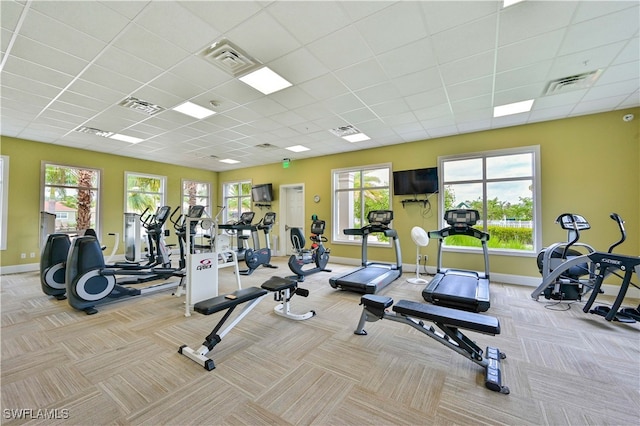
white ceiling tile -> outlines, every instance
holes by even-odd
[[[326,74],[310,81],[300,84],[300,88],[307,92],[317,100],[323,100],[341,95],[348,91],[345,85],[332,74]]]
[[[547,61],[553,59],[556,55],[563,38],[564,30],[557,30],[534,37],[500,47],[497,54],[497,62],[496,71],[500,72],[521,67],[543,61]],[[527,55],[522,53],[527,51]]]
[[[392,82],[397,88],[401,95],[406,96],[431,90],[442,88],[442,79],[440,70],[435,67],[429,69],[406,75],[393,79]]]
[[[447,86],[447,94],[450,100],[454,102],[469,98],[477,97],[478,96],[492,93],[493,87],[493,78],[490,76],[486,76],[475,80],[471,80],[458,84]]]
[[[433,34],[484,18],[497,12],[499,6],[497,2],[463,1],[431,1],[427,2],[421,2],[424,12],[424,16],[427,22],[429,30]]]
[[[18,36],[11,50],[11,55],[21,58],[27,61],[37,63],[44,67],[61,72],[61,73],[75,75],[87,66],[87,62],[64,52],[59,50],[53,49],[47,46],[22,36]]]
[[[356,26],[374,54],[378,54],[392,50],[408,44],[425,37],[428,35],[424,23],[419,2],[409,2],[401,1],[381,10],[374,14],[366,17],[356,23]]]
[[[151,1],[135,19],[136,23],[166,40],[171,43],[189,52],[194,53],[199,51],[213,40],[219,38],[221,33],[202,20],[199,15],[195,15],[180,2],[160,1]],[[188,27],[188,31],[183,30]]]
[[[171,69],[171,74],[186,80],[204,90],[212,89],[232,79],[232,77],[221,69],[212,65],[198,56],[194,55],[187,58]]]
[[[615,59],[613,63],[614,65],[628,62],[637,61],[640,59],[640,38],[636,37],[635,38],[628,40],[623,49],[620,53]]]
[[[640,61],[636,61],[632,62],[629,62],[619,65],[608,67],[598,79],[597,84],[600,85],[614,83],[619,81],[632,80],[640,80]]]
[[[465,81],[478,79],[493,74],[495,61],[495,54],[492,50],[476,55],[472,55],[462,59],[442,65],[440,69],[444,81],[447,85],[460,83]]]
[[[621,50],[624,43],[620,42],[612,45],[602,46],[577,53],[556,57],[548,76],[550,80],[588,72],[607,67]]]
[[[227,32],[255,14],[261,9],[259,2],[255,1],[182,1],[181,6],[186,8],[191,11],[194,15],[199,17],[208,23],[215,29],[223,33]]]
[[[350,20],[339,4],[339,2],[327,1],[320,2],[308,1],[296,1],[292,2],[274,2],[269,5],[268,12],[291,34],[302,44],[307,44],[350,24]]]
[[[20,30],[21,35],[35,41],[47,46],[64,52],[72,56],[80,58],[86,61],[90,61],[106,46],[105,42],[88,36],[74,28],[67,25],[62,25],[54,19],[36,12],[30,13],[24,21]],[[82,43],[74,43],[73,40],[82,40]]]
[[[420,71],[437,65],[433,50],[431,39],[425,38],[388,51],[381,54],[377,57],[379,63],[389,77],[392,78]]]
[[[336,114],[361,108],[364,106],[363,104],[357,97],[350,93],[343,95],[339,96],[323,101],[323,105],[332,112]]]
[[[399,92],[396,86],[385,81],[384,83],[369,87],[356,91],[355,95],[366,104],[375,104],[401,97]]]
[[[25,5],[18,2],[12,1],[2,1],[0,4],[0,24],[2,28],[8,30],[12,32],[16,29],[17,24],[25,6]]]
[[[32,8],[78,30],[104,42],[110,42],[131,21],[127,18],[106,5],[98,2],[74,2],[70,7],[61,6],[61,2],[55,1],[38,1],[30,3]],[[145,4],[139,1],[140,6]]]
[[[102,67],[140,82],[146,83],[164,72],[163,68],[154,65],[124,51],[115,47],[110,47],[103,52],[97,60],[93,63]]]
[[[301,44],[291,37],[291,35],[271,16],[265,11],[261,11],[254,15],[231,30],[226,35],[230,40],[253,57],[259,61],[266,64],[291,52],[301,47]]]
[[[279,74],[288,81],[295,85],[314,79],[330,71],[305,48],[300,48],[273,61],[268,65],[271,69]]]
[[[336,77],[351,91],[356,91],[360,89],[380,84],[388,80],[384,72],[375,59],[371,59],[342,69],[335,73]]]
[[[547,60],[531,65],[505,72],[497,73],[495,77],[495,91],[500,91],[515,87],[525,86],[533,83],[546,82],[546,76],[548,75],[552,65],[552,60]]]
[[[187,57],[190,53],[185,50],[167,42],[167,41],[151,32],[137,25],[129,25],[113,43],[114,46],[125,51],[133,56],[156,66],[164,70],[168,69]]]
[[[358,62],[365,60],[371,56],[371,52],[365,41],[355,28],[350,26],[337,31],[310,44],[307,47],[311,53],[327,67],[333,69],[340,69]]]
[[[606,45],[624,40],[638,33],[640,21],[637,7],[629,11],[623,11],[597,18],[574,25],[569,28],[558,54],[564,55]]]
[[[125,75],[114,72],[108,69],[94,64],[88,67],[81,76],[81,79],[87,81],[124,93],[131,93],[142,85],[139,81],[132,79]]]
[[[530,1],[525,1],[510,7],[503,9],[500,14],[499,41],[499,45],[501,46],[526,39],[552,31],[566,27],[570,22],[578,2],[570,1],[556,1],[552,2]]]
[[[438,88],[418,93],[405,97],[405,101],[412,111],[413,110],[427,108],[449,102],[451,102],[442,86]]]

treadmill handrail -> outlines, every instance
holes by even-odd
[[[490,240],[490,235],[486,233],[475,228],[469,227],[460,228],[456,227],[449,227],[436,231],[429,231],[428,234],[429,238],[434,239],[443,239],[449,236],[460,235],[465,235],[473,237],[485,242]]]

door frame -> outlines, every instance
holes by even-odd
[[[286,229],[286,225],[289,221],[289,211],[287,203],[288,198],[287,193],[288,191],[297,190],[302,190],[302,214],[301,221],[303,228],[305,225],[305,220],[306,216],[305,211],[305,183],[297,183],[295,184],[285,184],[279,186],[279,208],[280,216],[279,227],[280,243],[278,249],[278,254],[281,256],[290,256],[292,253],[289,242],[289,234]]]

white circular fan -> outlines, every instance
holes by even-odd
[[[426,284],[428,281],[424,279],[420,278],[419,266],[420,258],[420,248],[429,245],[429,238],[427,233],[422,227],[414,226],[411,231],[411,237],[416,245],[416,277],[414,278],[407,279],[408,282],[414,284]]]

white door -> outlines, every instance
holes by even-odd
[[[305,233],[304,227],[305,225],[304,200],[304,184],[280,185],[280,226],[279,230],[280,240],[278,243],[278,254],[289,256],[293,253],[289,229],[292,227],[301,227]]]

